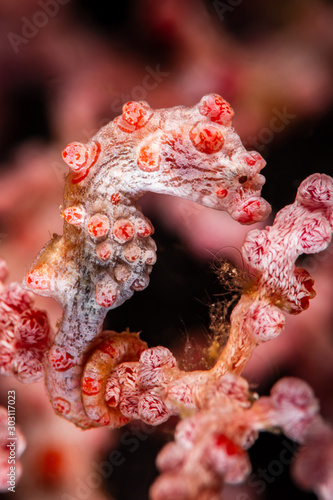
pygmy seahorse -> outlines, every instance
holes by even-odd
[[[270,213],[270,206],[259,194],[266,179],[259,173],[266,163],[258,152],[246,152],[239,137],[232,127],[233,110],[225,100],[215,93],[203,97],[198,104],[190,108],[179,106],[173,108],[154,110],[145,102],[129,102],[124,105],[122,114],[101,129],[87,144],[71,143],[63,150],[63,158],[69,167],[64,193],[64,228],[62,236],[55,235],[39,254],[25,280],[25,287],[41,295],[53,297],[63,306],[63,317],[48,356],[46,371],[46,385],[54,410],[84,429],[98,425],[98,419],[90,419],[83,408],[81,391],[89,395],[99,394],[101,390],[94,378],[85,377],[81,382],[83,369],[91,350],[107,336],[102,330],[105,315],[111,309],[120,305],[137,291],[145,289],[149,282],[149,275],[156,260],[156,246],[152,238],[153,228],[149,220],[144,217],[136,202],[147,191],[178,196],[218,210],[224,210],[241,223],[248,224],[263,220]],[[137,360],[146,345],[134,334],[128,334],[131,346],[120,355],[121,361]],[[100,351],[107,366],[115,354]],[[122,425],[127,420],[120,418],[114,426]]]

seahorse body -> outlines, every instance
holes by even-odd
[[[64,230],[62,236],[55,236],[42,250],[25,280],[25,287],[39,294],[56,298],[64,310],[63,318],[48,357],[46,384],[53,406],[56,411],[83,428],[99,425],[85,414],[81,398],[81,382],[83,367],[91,351],[101,340],[103,321],[107,312],[120,305],[137,291],[145,289],[149,282],[149,275],[156,260],[156,247],[152,238],[153,228],[135,203],[147,191],[175,195],[215,209],[228,211],[239,222],[247,224],[263,220],[270,212],[270,205],[260,197],[260,190],[266,179],[259,173],[266,163],[258,152],[247,152],[231,125],[233,112],[229,104],[218,95],[212,94],[202,98],[199,104],[189,108],[182,107],[154,110],[145,102],[130,102],[124,105],[122,114],[100,130],[86,145],[74,142],[68,145],[63,152],[63,158],[70,168],[64,191]],[[122,360],[129,361],[135,360],[132,355]]]

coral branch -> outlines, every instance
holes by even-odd
[[[43,379],[45,372],[44,358],[50,346],[51,340],[51,332],[47,316],[45,312],[33,308],[33,300],[31,295],[27,292],[17,283],[11,283],[5,286],[1,280],[0,287],[0,375],[13,375],[22,382],[27,383],[32,383]],[[2,270],[2,280],[6,279],[6,263],[1,259],[0,266]]]

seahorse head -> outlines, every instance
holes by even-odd
[[[259,195],[266,178],[259,173],[266,163],[259,153],[246,151],[231,124],[233,111],[229,104],[221,97],[213,93],[203,97],[198,104],[190,108],[180,106],[168,109],[153,110],[146,102],[129,102],[124,105],[122,114],[99,131],[90,143],[83,145],[79,143],[72,143],[64,150],[63,157],[72,169],[71,183],[89,182],[89,178],[94,179],[99,190],[110,191],[110,186],[116,185],[119,191],[135,198],[148,191],[178,196],[201,204],[207,207],[227,211],[238,221],[245,224],[260,221],[270,213],[270,205]]]

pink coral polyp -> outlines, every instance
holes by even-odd
[[[0,295],[0,299],[4,302],[10,307],[18,311],[18,312],[22,312],[31,307],[33,301],[30,294],[23,289],[18,283],[14,282],[4,288]]]
[[[304,253],[316,253],[321,251],[325,249],[329,243],[331,239],[331,235],[332,231],[330,224],[328,220],[323,218],[318,214],[317,216],[313,215],[307,219],[304,220],[304,228],[301,233],[300,240],[301,248]]]
[[[15,335],[19,343],[29,345],[46,343],[48,340],[49,331],[50,329],[46,312],[32,309],[28,309],[22,313],[17,324],[15,328]]]
[[[244,315],[244,328],[248,333],[253,335],[254,339],[259,342],[265,342],[278,336],[284,327],[285,323],[285,317],[279,309],[273,305],[269,304],[263,304],[260,302],[255,302],[249,306]]]
[[[333,207],[333,182],[332,178],[324,174],[314,174],[307,179],[308,180],[303,181],[298,191],[296,199],[300,202],[309,207],[315,208],[324,206],[327,207]]]
[[[13,373],[17,379],[24,383],[33,383],[42,380],[44,375],[44,363],[43,365],[44,352],[43,350],[31,347],[29,350],[23,348],[21,349],[17,349],[13,358],[12,367]]]
[[[159,398],[150,394],[146,394],[139,399],[138,406],[138,413],[142,421],[151,425],[159,425],[164,422],[170,417],[170,413],[167,409],[163,401]]]

